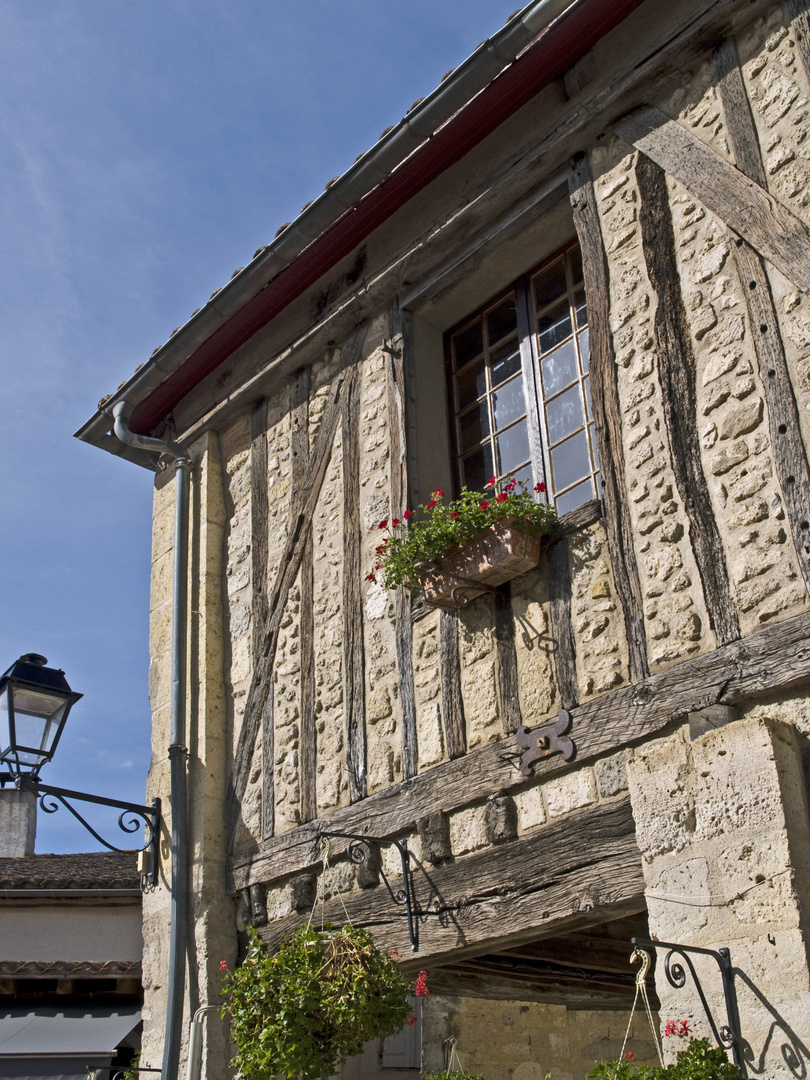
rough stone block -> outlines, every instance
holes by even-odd
[[[516,838],[518,822],[517,810],[514,799],[502,791],[488,798],[485,809],[485,831],[487,839],[492,845]]]
[[[597,762],[594,767],[600,798],[610,798],[627,789],[628,784],[627,777],[627,757],[625,753],[621,753]]]
[[[435,866],[452,857],[453,851],[450,838],[450,825],[448,815],[442,811],[435,811],[426,817],[420,819],[417,823],[418,832],[422,848],[423,858]]]
[[[485,824],[485,809],[483,805],[466,808],[460,811],[449,814],[450,837],[453,855],[459,856],[486,846],[487,842]]]
[[[549,782],[543,789],[550,816],[557,817],[593,803],[597,801],[597,788],[593,771],[588,768],[581,768]]]
[[[354,863],[356,880],[359,888],[364,889],[374,888],[380,884],[380,856],[379,847],[375,844],[363,844],[360,849],[364,857],[359,861]]]
[[[542,794],[542,787],[538,785],[518,793],[514,798],[518,815],[519,831],[524,832],[538,826],[545,824],[547,817]]]
[[[266,886],[261,883],[255,883],[250,886],[250,908],[251,924],[258,927],[266,925],[268,921],[267,900],[267,893]]]
[[[290,901],[293,911],[308,911],[312,909],[316,895],[316,878],[312,875],[306,874],[293,877],[290,882]]]

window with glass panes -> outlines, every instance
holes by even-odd
[[[457,473],[460,486],[482,490],[493,476],[503,479],[513,475],[545,483],[560,515],[599,495],[599,471],[590,394],[587,315],[579,247],[573,243],[474,314],[447,336]]]

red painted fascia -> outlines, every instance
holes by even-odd
[[[345,256],[402,206],[583,56],[595,43],[627,17],[644,0],[585,0],[556,22],[531,47],[417,151],[384,182],[325,231],[258,294],[220,328],[134,410],[129,424],[133,432],[151,432],[196,385]]]

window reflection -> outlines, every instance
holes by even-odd
[[[589,334],[579,246],[573,243],[483,308],[449,335],[448,351],[459,478],[463,485],[482,490],[493,474],[502,479],[515,472],[545,481],[561,515],[600,493],[589,370]],[[530,398],[523,382],[524,365],[536,364]],[[532,329],[529,335],[521,339],[519,325]]]

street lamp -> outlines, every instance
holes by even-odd
[[[17,789],[34,793],[45,813],[55,813],[61,804],[104,846],[114,852],[141,853],[139,868],[146,885],[157,885],[160,823],[161,819],[160,799],[153,799],[151,806],[130,803],[43,784],[38,775],[40,768],[52,758],[71,708],[83,695],[71,690],[61,670],[49,668],[45,657],[35,653],[23,654],[0,678],[0,767],[0,788],[11,782]],[[117,823],[123,832],[132,833],[145,826],[147,839],[142,847],[123,849],[105,840],[72,804],[76,800],[121,810]]]
[[[10,768],[13,774],[36,776],[41,766],[51,759],[72,706],[82,695],[71,690],[61,670],[49,668],[45,657],[35,653],[27,653],[20,657],[0,678],[0,760]]]

